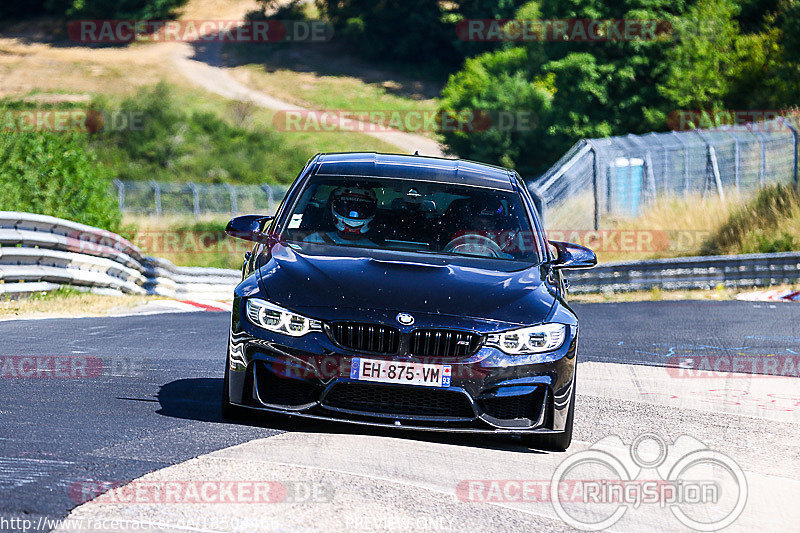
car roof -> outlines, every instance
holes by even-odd
[[[345,153],[329,153],[319,154],[314,162],[317,164],[316,175],[393,177],[491,188],[505,190],[515,190],[512,184],[513,172],[507,169],[486,164],[458,159],[449,159],[416,155],[390,154],[366,152],[349,152]]]

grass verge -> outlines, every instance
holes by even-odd
[[[62,318],[104,316],[119,314],[123,314],[135,307],[159,298],[154,296],[134,295],[113,296],[94,294],[70,287],[62,287],[56,290],[45,293],[37,293],[17,299],[5,299],[0,296],[0,319],[13,319]]]
[[[646,301],[671,301],[694,300],[713,300],[717,301],[734,300],[737,295],[745,292],[790,289],[797,290],[797,286],[785,285],[766,287],[742,288],[733,289],[721,285],[711,289],[685,290],[666,291],[656,287],[648,291],[614,292],[591,294],[573,294],[569,296],[570,303],[616,303]],[[790,304],[793,302],[785,302]]]

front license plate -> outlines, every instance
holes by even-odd
[[[449,387],[451,379],[451,365],[442,365],[402,362],[353,358],[351,365],[350,378],[356,380],[389,383],[430,386],[435,387]]]

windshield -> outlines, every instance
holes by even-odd
[[[315,176],[309,182],[288,218],[282,236],[291,245],[302,247],[307,244],[319,244],[466,256],[539,263],[535,237],[521,199],[517,193],[484,188],[403,179]]]

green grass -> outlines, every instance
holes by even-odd
[[[77,288],[69,286],[61,286],[56,289],[49,291],[33,293],[24,297],[30,301],[40,301],[45,302],[67,298],[73,298],[85,294],[88,290],[80,290]]]
[[[437,98],[445,81],[441,71],[434,76],[415,70],[410,70],[400,65],[369,61],[355,55],[345,46],[334,39],[330,42],[318,43],[279,43],[268,46],[259,46],[230,44],[225,46],[224,52],[228,65],[234,69],[239,79],[256,89],[296,105],[317,110],[332,110],[362,112],[374,111],[402,113],[423,112],[435,114],[438,108]],[[410,119],[404,123],[391,122],[374,115],[369,121],[391,126],[401,130],[434,137],[436,133],[428,128],[420,128]],[[285,18],[309,17],[308,12]],[[312,3],[299,6],[301,10]]]
[[[130,131],[110,131],[103,129],[89,136],[91,150],[111,176],[125,180],[151,180],[206,183],[211,182],[288,184],[293,180],[308,160],[317,152],[364,151],[397,152],[394,146],[360,133],[342,132],[308,132],[292,133],[277,131],[273,124],[273,112],[248,103],[233,101],[197,90],[162,83],[141,89],[136,95],[120,100],[97,94],[88,106],[105,113],[141,117],[145,129]],[[0,99],[0,109],[87,109],[86,103],[35,104],[14,99]]]
[[[311,156],[321,151],[364,150],[389,150],[385,144],[364,135],[309,132],[299,134],[276,131],[272,124],[272,114],[252,104],[212,98],[192,90],[185,90],[162,83],[139,91],[136,96],[124,100],[116,106],[103,99],[97,99],[94,105],[107,112],[122,112],[124,116],[142,116],[143,129],[117,132],[99,131],[92,143],[102,162],[113,169],[114,175],[120,179],[244,183],[290,183]]]
[[[287,69],[267,71],[260,65],[247,65],[239,68],[246,71],[249,85],[257,89],[297,105],[311,109],[359,112],[366,112],[363,120],[390,126],[396,129],[429,136],[436,136],[433,129],[419,126],[417,116],[435,116],[437,109],[437,102],[434,98],[415,99],[394,94],[390,91],[397,86],[393,82],[377,83],[369,83],[355,77],[328,75],[294,71]],[[387,120],[381,120],[380,114],[386,115]],[[388,117],[395,117],[394,121]]]

